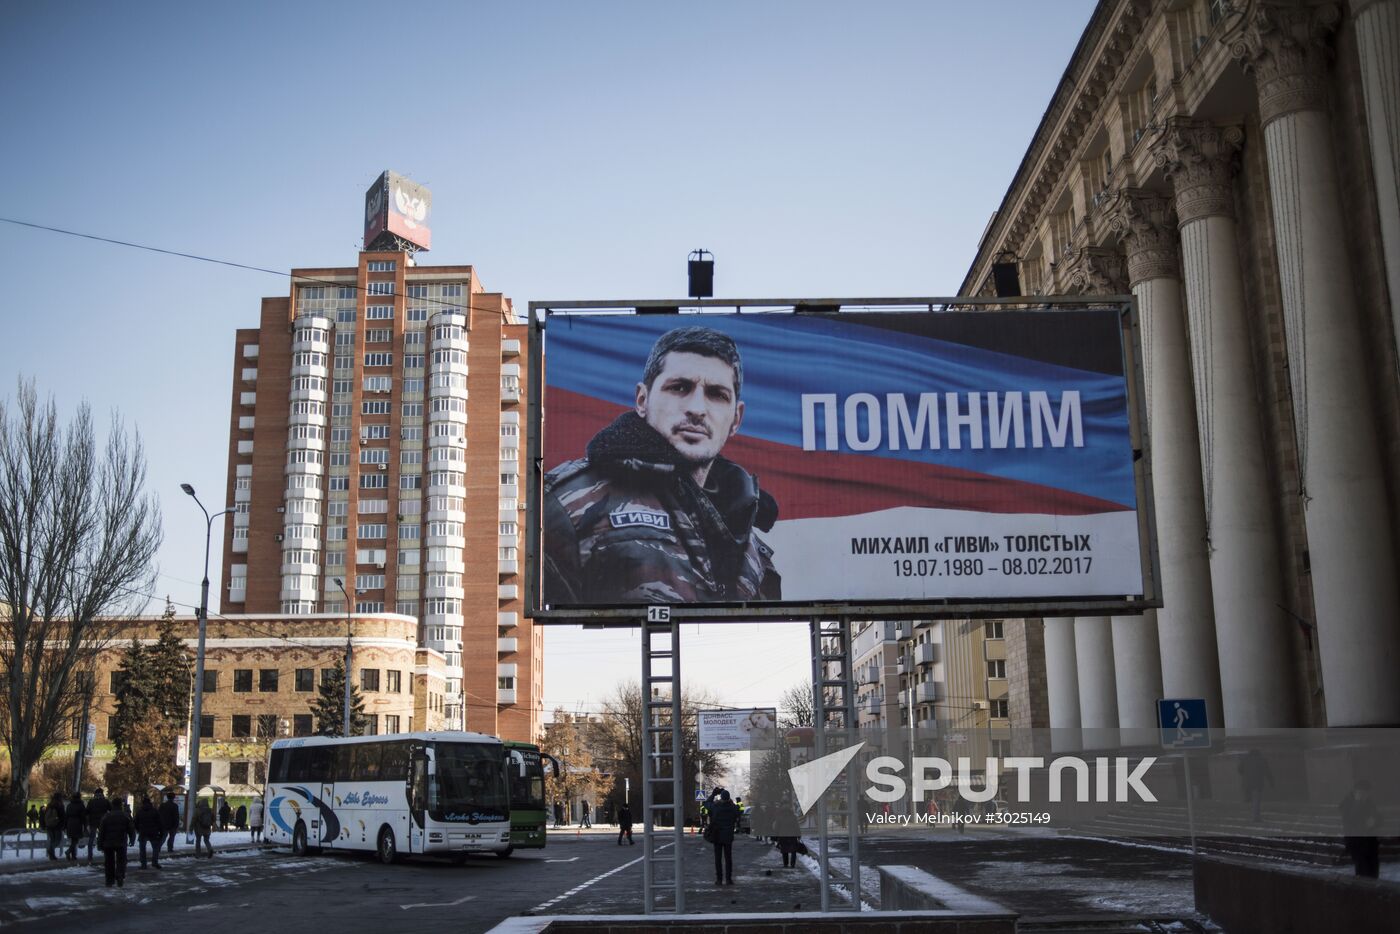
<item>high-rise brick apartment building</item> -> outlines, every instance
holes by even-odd
[[[398,613],[418,618],[420,644],[446,657],[446,724],[518,739],[535,738],[540,726],[542,644],[521,612],[520,561],[522,432],[526,326],[517,324],[510,299],[484,290],[471,266],[419,266],[406,240],[368,236],[356,267],[293,269],[290,295],[263,299],[259,327],[237,331],[230,429],[228,496],[237,509],[224,540],[222,613]],[[378,182],[390,202],[389,172]]]

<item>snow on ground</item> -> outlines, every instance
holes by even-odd
[[[3,853],[0,853],[0,884],[4,883],[9,870],[23,866],[28,867],[41,862],[47,862],[46,836],[37,832],[34,838],[36,845],[31,851],[29,834],[25,832],[20,836],[21,848],[17,854],[13,846],[15,838],[13,833],[5,837]],[[215,850],[220,851],[232,846],[249,844],[251,840],[249,831],[215,831],[210,838]],[[79,861],[75,864],[68,861],[64,855],[67,846],[66,837],[58,859],[52,863],[55,871],[71,868],[86,868],[86,842],[79,847]],[[176,854],[193,851],[193,844],[185,844],[183,834],[178,834],[176,841]],[[131,845],[128,850],[128,859],[139,863],[138,845]],[[94,848],[93,855],[94,863],[100,863],[102,859],[100,851]]]

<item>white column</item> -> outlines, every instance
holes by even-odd
[[[1052,732],[1052,749],[1064,750],[1081,748],[1077,735],[1062,731],[1077,730],[1081,727],[1077,663],[1075,645],[1074,620],[1068,617],[1046,617],[1044,621],[1044,651],[1046,667],[1049,722]]]
[[[1263,4],[1235,49],[1256,76],[1268,158],[1269,178],[1314,597],[1314,604],[1329,726],[1400,725],[1400,593],[1397,589],[1394,537],[1390,524],[1376,416],[1367,384],[1365,340],[1352,277],[1327,100],[1325,41],[1337,13],[1334,8],[1282,6]]]
[[[1288,637],[1293,622],[1286,613],[1261,420],[1233,213],[1232,157],[1243,138],[1241,130],[1188,121],[1173,121],[1154,155],[1173,182],[1181,233],[1209,553],[1224,725],[1237,728],[1294,726],[1298,721]]]
[[[1111,639],[1115,677],[1118,724],[1122,729],[1151,730],[1157,726],[1156,701],[1163,697],[1156,611],[1150,610],[1140,616],[1116,616],[1111,618]],[[1124,740],[1129,745],[1152,741],[1151,737],[1140,736]]]
[[[1079,677],[1079,703],[1082,727],[1087,730],[1114,729],[1118,726],[1117,692],[1115,682],[1113,634],[1108,617],[1077,617],[1074,622],[1076,661]]]
[[[1361,72],[1384,257],[1395,340],[1400,352],[1400,0],[1351,0]]]
[[[1165,697],[1203,697],[1213,722],[1221,723],[1221,695],[1206,528],[1198,427],[1180,275],[1178,234],[1170,198],[1148,191],[1121,190],[1107,212],[1110,225],[1123,239],[1131,288],[1138,301],[1150,455],[1163,606],[1154,613],[1160,657],[1159,686]]]

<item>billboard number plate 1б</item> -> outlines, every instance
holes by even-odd
[[[1152,605],[1146,467],[1137,463],[1130,406],[1129,305],[1026,311],[694,314],[549,314],[545,325],[540,489],[540,617],[646,604],[715,609],[717,617],[780,607],[961,608],[988,606]]]

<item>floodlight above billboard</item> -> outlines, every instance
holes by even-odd
[[[431,232],[429,224],[431,208],[431,193],[427,188],[391,171],[385,171],[366,192],[364,250],[417,248],[424,250],[431,249]]]
[[[1131,299],[1026,310],[891,311],[867,300],[859,312],[679,313],[674,302],[661,313],[601,314],[537,302],[533,351],[545,360],[531,459],[543,468],[531,493],[531,582],[537,582],[532,614],[545,621],[640,616],[647,605],[666,605],[684,619],[826,614],[1035,615],[1069,609],[1129,612],[1157,605],[1147,449],[1135,405]],[[826,299],[794,306],[831,308]],[[707,312],[720,303],[690,303]]]

